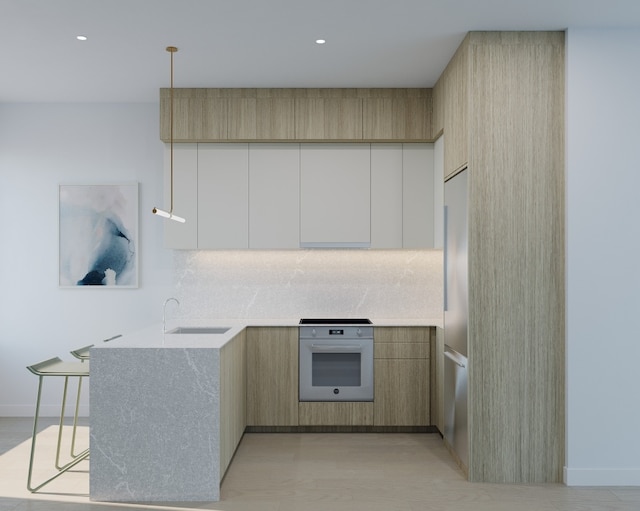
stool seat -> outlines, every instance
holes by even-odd
[[[27,490],[35,492],[67,471],[83,460],[89,458],[89,448],[76,455],[73,451],[74,447],[78,404],[76,404],[76,416],[74,420],[74,426],[71,449],[71,461],[61,467],[59,460],[66,400],[67,395],[68,381],[70,377],[78,377],[79,382],[77,399],[79,400],[81,378],[89,376],[89,362],[66,362],[57,357],[28,366],[28,370],[39,377],[36,404],[27,483]],[[37,429],[40,407],[43,381],[45,377],[64,377],[64,384],[56,453],[55,466],[58,472],[52,477],[35,487],[32,486],[32,477],[36,446]]]
[[[62,360],[58,357],[56,357],[27,367],[28,370],[34,374],[40,376],[61,376],[65,377],[76,376],[89,376],[89,363],[73,362],[67,362]]]
[[[87,346],[73,350],[70,353],[75,357],[78,359],[83,360],[88,360],[90,357],[90,350],[94,345],[92,344]]]

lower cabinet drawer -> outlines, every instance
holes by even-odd
[[[374,406],[372,402],[299,402],[299,426],[364,426],[373,425]]]

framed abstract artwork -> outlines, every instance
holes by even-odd
[[[138,182],[134,183],[114,184],[59,185],[59,287],[69,287],[138,288]]]

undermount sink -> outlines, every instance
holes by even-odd
[[[198,326],[192,327],[180,326],[166,332],[168,334],[223,334],[229,331],[231,327],[196,327]]]

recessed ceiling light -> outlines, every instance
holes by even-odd
[[[315,42],[320,45],[325,44],[326,42],[326,40],[324,39],[317,39]]]
[[[82,35],[78,35],[77,34],[76,39],[80,41],[85,41],[87,40],[87,36]]]

